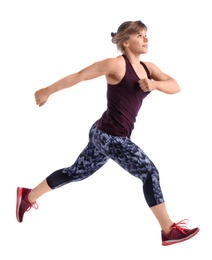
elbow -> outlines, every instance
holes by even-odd
[[[176,89],[176,93],[179,93],[181,90],[180,86],[178,85]]]
[[[175,84],[173,86],[173,94],[179,93],[181,90],[180,86],[175,80]]]
[[[170,94],[176,94],[180,92],[181,90],[180,86],[179,85],[175,85],[177,86],[172,86],[174,87],[170,88],[166,91],[164,91],[165,93]]]
[[[173,95],[174,94],[179,93],[181,90],[180,86],[176,80],[172,78],[172,87],[171,86],[170,91],[172,88],[172,91],[171,91]]]
[[[175,93],[179,93],[181,90],[181,88],[179,84],[177,82],[177,92]]]

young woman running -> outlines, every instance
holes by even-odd
[[[63,89],[71,87],[83,81],[93,79],[104,75],[107,82],[107,109],[102,115],[91,127],[89,134],[89,140],[87,145],[72,165],[66,168],[57,170],[51,174],[35,187],[31,189],[21,187],[17,187],[16,217],[18,222],[22,222],[24,213],[32,208],[38,208],[37,199],[46,193],[74,181],[79,181],[89,177],[98,170],[110,159],[114,160],[118,164],[125,170],[142,181],[144,196],[147,204],[158,221],[161,228],[162,245],[166,246],[184,241],[191,238],[198,233],[199,228],[188,229],[186,225],[189,220],[185,219],[176,223],[171,220],[167,211],[160,185],[158,170],[142,149],[137,146],[130,138],[136,119],[136,117],[142,105],[143,99],[154,90],[163,92],[169,94],[174,94],[179,92],[180,88],[175,79],[163,72],[154,64],[150,62],[141,62],[140,56],[148,52],[148,39],[146,34],[147,28],[145,24],[140,21],[128,21],[121,24],[116,33],[111,33],[112,41],[117,47],[122,54],[114,58],[108,58],[94,63],[78,72],[69,75],[50,85],[35,92],[35,97],[36,103],[39,107],[44,105],[47,101],[50,95]]]

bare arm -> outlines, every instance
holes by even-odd
[[[143,91],[148,91],[155,90],[155,89],[168,94],[174,94],[179,92],[180,91],[180,87],[176,81],[175,79],[161,71],[157,66],[151,63],[147,62],[144,64],[146,64],[150,72],[152,80],[146,79],[140,79],[139,81],[140,87],[141,87]]]
[[[83,81],[89,80],[105,75],[115,74],[116,73],[116,69],[117,59],[115,58],[111,58],[96,62],[93,64],[83,69],[78,72],[71,74],[61,79],[45,88],[43,88],[35,92],[35,96],[36,104],[40,106],[44,105],[48,99],[50,95],[60,90],[71,87]]]

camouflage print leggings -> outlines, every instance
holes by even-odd
[[[108,135],[108,134],[97,129],[95,123],[91,128],[89,134],[89,140],[88,144],[78,157],[74,164],[72,166],[55,171],[47,177],[47,182],[51,189],[55,189],[70,182],[82,180],[90,176],[99,169],[110,159],[114,160],[117,163],[124,169],[134,176],[140,179],[143,183],[143,191],[147,204],[151,207],[164,202],[163,195],[160,187],[158,170],[142,150],[127,137],[121,137]]]

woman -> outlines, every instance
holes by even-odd
[[[52,173],[37,186],[32,189],[17,187],[16,215],[18,222],[22,222],[24,213],[32,208],[38,208],[36,201],[39,197],[48,192],[71,182],[85,179],[101,168],[109,159],[113,160],[123,168],[134,176],[142,180],[143,184],[143,190],[146,201],[159,223],[161,228],[162,244],[165,246],[184,241],[192,237],[198,233],[199,228],[188,229],[185,225],[188,220],[183,220],[175,224],[170,218],[167,211],[160,185],[158,170],[147,156],[130,138],[137,116],[143,100],[151,91],[156,90],[169,94],[174,94],[179,92],[180,88],[177,82],[171,77],[163,72],[153,63],[140,61],[140,55],[147,53],[148,49],[147,26],[140,21],[128,21],[121,24],[116,33],[111,33],[112,38],[112,42],[116,44],[121,54],[115,58],[110,58],[96,62],[78,72],[71,74],[47,87],[39,90],[35,94],[36,103],[39,107],[44,105],[47,101],[50,95],[58,91],[75,85],[83,81],[92,79],[105,75],[107,83],[107,109],[97,121],[92,126],[89,133],[89,140],[88,144],[76,160],[72,166],[58,170]]]

